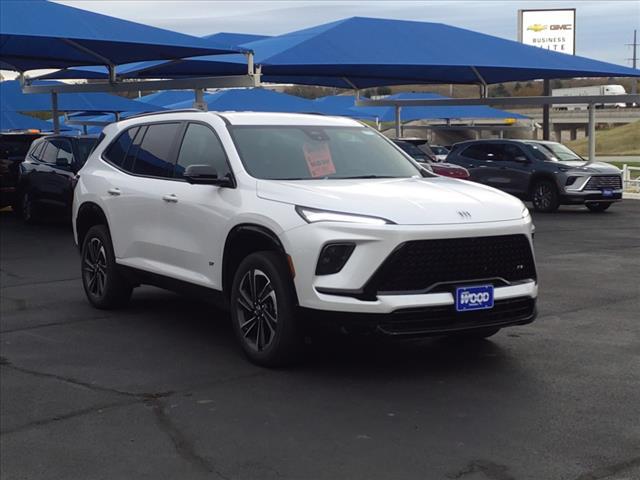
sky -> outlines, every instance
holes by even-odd
[[[517,39],[517,9],[576,8],[576,54],[613,63],[630,66],[631,47],[624,45],[632,43],[634,27],[640,31],[640,0],[568,0],[564,1],[548,0],[529,1],[515,0],[437,0],[430,1],[380,0],[357,1],[353,0],[287,0],[269,1],[243,0],[227,1],[219,0],[64,0],[58,2],[72,6],[184,33],[201,36],[223,31],[275,35],[348,17],[359,16],[438,22],[469,29],[513,40]]]

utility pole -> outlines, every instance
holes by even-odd
[[[628,46],[632,46],[633,51],[632,56],[629,60],[632,60],[632,69],[637,69],[637,59],[638,61],[637,52],[637,48],[639,45],[637,41],[637,31],[638,30],[634,29],[633,44],[627,44]],[[637,79],[632,79],[632,89],[631,94],[637,94]]]

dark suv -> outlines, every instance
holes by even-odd
[[[43,136],[37,131],[22,131],[18,132],[8,132],[0,134],[0,209],[14,204],[16,191],[19,179],[20,165],[24,159],[33,141]]]
[[[94,137],[59,135],[53,135],[41,138],[33,142],[24,160],[20,165],[17,193],[13,206],[14,210],[24,221],[29,222],[39,218],[47,211],[53,214],[62,214],[70,216],[76,174],[82,166],[98,140]]]
[[[622,176],[619,168],[603,163],[587,163],[584,159],[564,145],[556,142],[533,140],[475,140],[455,144],[446,161],[469,169],[471,180],[497,188],[525,200],[531,200],[536,211],[553,212],[562,204],[585,204],[589,210],[599,212],[606,210],[613,203],[622,199]]]

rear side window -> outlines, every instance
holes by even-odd
[[[103,155],[106,160],[119,167],[122,167],[128,150],[133,142],[135,135],[138,130],[138,127],[133,127],[120,134],[116,141],[111,144]]]
[[[177,134],[180,128],[180,123],[166,123],[162,124],[155,124],[149,125],[140,145],[138,149],[132,171],[133,173],[141,175],[157,177],[168,177],[172,176],[173,164],[173,151]]]
[[[33,148],[32,153],[31,151],[31,156],[39,160],[41,158],[42,150],[46,143],[45,141],[39,141]]]
[[[484,144],[477,144],[470,146],[462,152],[462,155],[469,158],[478,160],[482,160],[486,159],[486,149]]]
[[[46,141],[46,145],[44,151],[40,156],[40,160],[46,163],[55,164],[58,152],[58,147],[54,145],[50,142]]]
[[[58,150],[56,155],[56,159],[54,159],[54,164],[57,159],[63,159],[67,160],[70,165],[73,161],[73,153],[72,146],[70,141],[65,139],[55,139],[51,141],[51,145],[58,147]]]
[[[95,147],[98,139],[92,138],[81,138],[83,139],[78,139],[77,146],[78,155],[77,162],[79,166],[84,165],[88,157]]]
[[[183,139],[174,171],[175,178],[182,178],[184,172],[189,165],[208,165],[212,166],[216,169],[219,178],[225,177],[230,173],[224,149],[220,141],[216,135],[208,126],[192,123],[188,125]]]

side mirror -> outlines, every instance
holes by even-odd
[[[521,163],[529,163],[529,160],[524,156],[519,155],[519,156],[514,157],[514,161]]]
[[[65,157],[57,157],[56,160],[55,165],[59,167],[68,168],[71,166],[71,161],[69,158]]]
[[[207,165],[190,165],[185,170],[183,177],[189,184],[210,185],[214,185],[224,187],[234,187],[233,182],[230,178],[226,177],[219,178],[217,171],[213,166]]]

